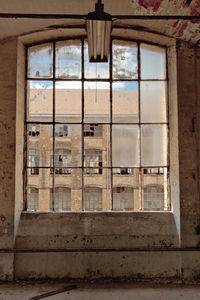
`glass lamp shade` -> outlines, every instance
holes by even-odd
[[[104,6],[103,5],[103,4],[98,3],[94,12],[88,14],[87,20],[86,21],[86,25],[88,41],[88,47],[89,61],[92,62],[108,62],[109,55],[110,51],[110,38],[111,34],[112,20],[111,16],[103,11]]]

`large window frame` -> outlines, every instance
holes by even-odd
[[[112,110],[113,106],[112,99],[112,86],[113,82],[118,81],[125,81],[122,79],[117,79],[113,80],[112,75],[112,63],[111,61],[109,70],[110,78],[108,79],[98,79],[92,80],[94,79],[83,78],[83,70],[82,72],[82,76],[81,80],[77,80],[81,82],[83,87],[84,82],[87,81],[97,81],[99,82],[104,81],[109,82],[111,88],[110,89],[110,122],[106,122],[102,123],[102,125],[108,124],[110,127],[111,143],[112,141],[112,127],[114,123],[116,125],[121,124],[126,125],[129,123],[120,123],[112,121]],[[131,79],[130,82],[137,81],[139,86],[139,104],[140,102],[140,83],[143,81],[140,77],[140,51],[139,51],[141,43],[150,44],[148,45],[153,45],[165,48],[166,54],[166,76],[165,81],[168,82],[168,78],[167,55],[167,48],[158,44],[154,43],[150,43],[146,41],[142,41],[131,39],[125,39],[113,37],[111,41],[116,40],[132,42],[137,44],[138,50],[138,62],[139,64],[138,69],[138,74],[139,74],[137,79]],[[83,98],[82,121],[76,124],[81,125],[82,139],[82,143],[84,139],[84,126],[89,125],[95,122],[83,122],[84,114],[84,96]],[[51,124],[53,127],[53,138],[55,138],[56,134],[55,126],[60,123],[55,121],[55,115],[54,113],[52,122],[47,122],[44,124]],[[84,38],[81,38],[82,42],[82,69],[84,65],[84,43],[83,45]],[[53,177],[55,176],[56,172],[55,173],[56,167],[53,159],[53,166],[48,166],[52,171]],[[168,164],[164,166],[154,166],[154,168],[163,167],[167,169],[167,174],[169,174],[169,156],[168,158]],[[32,122],[25,120],[25,128],[29,124],[35,124],[37,125],[42,123],[40,122]],[[115,188],[113,181],[114,171],[111,177],[111,192]],[[106,169],[124,169],[124,167],[119,167],[107,166]],[[82,151],[82,166],[80,167],[83,171],[84,165],[83,157],[84,155],[84,145]],[[53,110],[55,114],[55,92],[53,92]],[[148,168],[139,166],[139,178],[143,172],[144,168]],[[111,194],[111,211],[113,206],[113,191]],[[52,80],[54,85],[57,79],[55,76],[55,69],[54,72],[54,76]],[[51,41],[55,50],[55,44],[58,40]],[[53,151],[55,154],[55,141],[53,141]],[[55,193],[55,181],[53,178],[53,189]],[[112,163],[112,151],[110,151],[110,159]],[[84,193],[84,183],[82,189],[82,197]],[[26,77],[27,80],[35,80],[34,78],[30,78]],[[111,49],[110,58],[112,62],[112,51]],[[169,122],[165,122],[165,123],[169,129]],[[135,168],[131,166],[127,168],[134,170]],[[84,179],[84,171],[82,177],[82,183]],[[167,107],[167,121],[168,119],[168,106]],[[27,179],[26,176],[27,176],[25,171],[25,183]],[[141,126],[142,123],[139,121],[138,125]],[[168,206],[166,210],[170,210],[170,206]],[[54,65],[55,63],[55,52],[54,53]],[[25,203],[26,203],[26,194],[25,192]],[[25,210],[28,205],[25,204]],[[84,207],[84,197],[83,199],[83,205]],[[79,39],[76,36],[75,40]],[[167,95],[168,93],[168,86],[167,88]],[[70,40],[74,40],[71,37]],[[65,125],[67,123],[61,123]],[[142,211],[142,208],[138,209]],[[70,81],[69,79],[65,81]],[[82,93],[84,89],[82,88]],[[166,104],[168,105],[168,100]],[[151,168],[153,166],[148,166]],[[84,209],[82,206],[82,211]],[[73,81],[76,81],[74,78]],[[101,123],[97,124],[101,125]],[[141,151],[141,144],[140,149]],[[168,151],[169,154],[169,148]],[[169,188],[169,182],[168,185]]]

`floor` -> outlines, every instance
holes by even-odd
[[[146,283],[128,283],[124,282],[116,283],[93,283],[87,284],[82,282],[77,284],[77,288],[73,290],[67,291],[56,295],[43,298],[43,299],[56,300],[101,300],[99,299],[108,300],[131,300],[155,300],[159,299],[166,300],[200,300],[200,285],[172,285],[170,284],[162,285]],[[0,283],[0,300],[18,300],[29,299],[32,297],[38,296],[48,292],[58,290],[72,283],[55,283],[51,282],[45,283],[31,283],[20,282],[16,283]]]

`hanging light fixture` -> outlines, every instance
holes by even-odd
[[[95,11],[88,14],[86,21],[86,25],[88,41],[88,47],[89,61],[92,62],[108,62],[109,55],[110,51],[110,39],[112,22],[112,18],[110,14],[104,12],[104,4],[101,3],[101,0],[98,0],[98,4],[97,2],[95,6]]]

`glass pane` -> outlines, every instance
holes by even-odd
[[[70,41],[65,41],[57,42],[56,45],[56,77],[66,79],[71,78],[75,79],[76,77],[77,79],[81,78],[81,41],[77,40],[68,40]]]
[[[135,125],[113,125],[112,130],[112,158],[113,166],[116,167],[130,167],[139,166],[139,126]]]
[[[137,168],[113,168],[113,210],[139,210],[140,206],[139,182],[139,169]]]
[[[142,209],[144,210],[153,211],[157,211],[170,210],[169,194],[168,190],[169,184],[168,179],[169,177],[167,168],[145,168],[143,169],[142,170]]]
[[[31,78],[52,78],[53,74],[53,48],[52,43],[47,43],[49,44],[44,44],[35,46],[28,48],[28,77]]]
[[[114,40],[113,43],[113,79],[137,79],[138,77],[138,72],[137,53],[137,44],[133,42],[124,41],[120,41]]]
[[[33,210],[48,211],[50,210],[50,192],[52,188],[53,184],[52,185],[53,181],[50,170],[49,168],[40,168],[38,174],[34,176],[33,177],[31,173],[30,175],[30,169],[27,169],[27,209],[33,211]]]
[[[69,174],[68,175],[63,172],[58,176],[59,175],[55,174],[55,188],[54,192],[52,188],[51,193],[51,210],[53,210],[53,206],[56,211],[67,211],[71,210],[71,204],[72,188],[71,190],[72,182],[72,172]],[[53,204],[53,200],[54,198],[54,202]]]
[[[110,210],[111,208],[111,170],[106,168],[102,168],[104,169],[101,169],[101,174],[98,175],[100,176],[94,176],[96,169],[91,169],[91,173],[89,175],[87,172],[88,168],[84,170],[84,204],[85,210],[91,211],[106,210]]]
[[[66,82],[62,81],[58,82],[56,82],[55,87],[55,117],[57,122],[81,122],[82,105],[81,102],[82,93],[81,86],[81,82],[71,81]]]
[[[141,122],[145,123],[158,122],[166,122],[167,120],[166,98],[166,82],[148,82],[150,81],[146,82],[142,81],[140,86],[141,94]]]
[[[81,125],[64,124],[60,124],[55,126],[55,154],[54,158],[55,162],[55,166],[58,170],[57,171],[59,175],[60,173],[59,169],[66,168],[74,167],[78,167],[82,166],[82,159],[81,155],[82,151],[82,144]],[[66,170],[66,172],[71,172],[67,170]]]
[[[84,125],[84,147],[85,151],[84,160],[84,166],[90,168],[92,168],[96,167],[101,169],[101,166],[106,167],[110,166],[110,126],[108,125],[104,125],[86,124],[88,125]],[[92,130],[93,131],[88,131],[88,129]],[[99,128],[99,126],[101,128],[101,132]],[[89,168],[88,170],[89,173]]]
[[[53,130],[52,125],[36,124],[28,124],[27,127],[27,166],[31,168],[30,171],[31,173],[35,172],[34,168],[37,167],[48,167],[52,166],[51,159],[52,146],[52,142]]]
[[[142,125],[141,128],[142,132],[141,133],[141,160],[142,166],[167,166],[167,153],[168,133],[167,126],[165,125]]]
[[[141,51],[141,78],[144,79],[166,79],[166,52],[165,48],[160,47],[152,45],[142,43],[140,47]]]
[[[138,103],[138,83],[136,82],[119,81],[117,82],[113,82],[113,122],[127,123],[131,122],[134,123],[139,122]]]
[[[50,81],[28,81],[27,84],[27,121],[28,121],[52,122],[53,104],[53,83]]]
[[[110,118],[110,84],[106,82],[85,82],[84,95],[85,95],[84,120],[86,122],[101,123],[105,122],[109,122]]]
[[[85,42],[84,47],[84,58],[85,78],[91,79],[105,79],[109,78],[109,63],[91,63],[89,62],[88,53],[88,44],[89,43]]]

